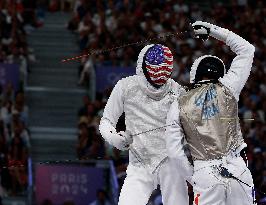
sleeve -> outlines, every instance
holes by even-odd
[[[172,126],[168,126],[165,133],[166,137],[166,144],[168,155],[171,158],[177,158],[185,155],[183,148],[182,139],[183,141],[184,136],[181,126],[179,118],[179,113],[178,102],[176,101],[175,100],[172,104],[168,113],[167,116],[166,124]]]
[[[225,41],[232,51],[237,55],[233,60],[229,70],[228,71],[224,76],[225,77],[220,78],[219,80],[223,85],[229,89],[237,100],[238,102],[240,93],[244,86],[249,76],[251,69],[253,61],[255,49],[255,47],[244,39],[236,34],[230,31],[227,36],[226,40]]]
[[[184,134],[180,124],[178,102],[174,101],[171,106],[167,116],[167,120],[166,123],[170,125],[166,130],[165,134],[167,151],[169,157],[176,165],[181,173],[182,174],[186,177],[190,178],[193,172],[193,168],[189,162],[184,150]]]
[[[122,114],[124,110],[124,106],[123,87],[123,82],[120,80],[115,86],[108,100],[103,113],[103,117],[101,119],[99,127],[100,132],[104,139],[109,142],[112,141],[108,138],[110,138],[110,132],[112,133],[116,133],[116,125],[119,118]]]

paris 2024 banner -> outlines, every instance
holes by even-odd
[[[73,201],[77,205],[87,205],[96,199],[96,194],[97,190],[104,187],[104,172],[103,168],[92,167],[73,165],[53,165],[38,164],[36,167],[35,183],[36,191],[36,196],[37,204],[41,204],[46,198],[52,201],[54,205],[60,205],[67,201]]]

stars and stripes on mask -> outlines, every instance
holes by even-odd
[[[145,55],[144,56],[143,67],[143,71],[147,79],[154,87],[158,88],[165,84],[170,77],[173,69],[173,56],[169,48],[160,44],[155,44],[155,45],[148,49]]]

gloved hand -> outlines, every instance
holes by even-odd
[[[130,147],[129,146],[133,141],[132,137],[130,135],[123,131],[120,131],[119,133],[111,131],[110,132],[110,137],[109,135],[110,143],[118,149],[124,151],[122,150],[126,150]]]
[[[209,38],[211,28],[213,25],[209,23],[200,21],[197,21],[193,23],[192,26],[193,27],[196,38],[199,38],[205,41],[206,40]]]
[[[128,146],[133,143],[133,138],[131,134],[127,131],[123,132],[125,131],[120,131],[118,134],[123,136],[125,139],[125,141]]]
[[[206,40],[207,40],[209,36],[211,36],[221,41],[226,42],[227,37],[229,33],[229,30],[212,24],[210,23],[199,21],[197,21],[192,24],[192,25],[196,37],[201,39],[205,41]]]

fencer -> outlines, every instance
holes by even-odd
[[[105,107],[102,119],[101,119],[99,128],[101,134],[105,140],[120,150],[126,150],[130,144],[129,157],[129,164],[127,170],[127,175],[121,190],[118,205],[146,205],[152,192],[159,183],[162,194],[163,203],[166,205],[184,205],[188,204],[188,197],[186,181],[182,175],[181,170],[176,169],[176,166],[172,166],[172,161],[168,159],[164,137],[165,129],[159,129],[132,137],[131,135],[155,128],[165,125],[167,113],[172,103],[184,90],[181,86],[170,78],[173,67],[173,56],[169,48],[160,44],[151,44],[144,47],[139,54],[136,69],[136,75],[124,78],[118,81],[111,94]],[[115,128],[119,117],[124,112],[125,115],[126,132],[117,132]]]
[[[206,39],[209,35],[214,38],[225,43],[236,55],[231,64],[230,69],[226,72],[225,66],[222,60],[216,56],[206,55],[202,56],[195,60],[191,68],[190,75],[190,82],[192,86],[188,92],[172,104],[167,117],[167,124],[175,123],[174,125],[167,128],[166,133],[167,149],[171,158],[183,159],[183,151],[180,147],[182,136],[186,139],[192,156],[194,167],[194,172],[191,180],[194,192],[194,205],[246,205],[255,204],[254,199],[253,181],[252,176],[243,159],[240,155],[241,150],[246,146],[241,133],[238,115],[238,102],[240,93],[246,82],[250,73],[254,56],[255,47],[241,37],[231,31],[206,22],[198,21],[192,24],[196,36],[202,39]],[[189,162],[182,159],[184,167],[189,166]],[[239,180],[229,177],[230,174]]]

